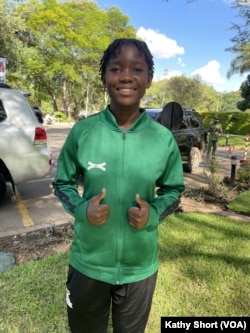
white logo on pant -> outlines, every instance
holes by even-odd
[[[72,309],[73,309],[73,305],[70,299],[70,292],[66,287],[66,302],[69,308],[70,307]]]
[[[89,170],[95,168],[105,171],[106,171],[105,165],[106,167],[106,162],[101,163],[99,164],[93,163],[89,161],[88,163],[88,167],[87,170]]]

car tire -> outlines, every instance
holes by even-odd
[[[1,173],[0,176],[0,201],[2,201],[6,194],[6,183],[5,179]]]
[[[188,163],[183,165],[183,168],[185,172],[191,173],[196,169],[199,167],[200,161],[200,152],[198,148],[194,147],[193,147],[190,152],[188,160]]]

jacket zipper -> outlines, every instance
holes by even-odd
[[[122,133],[122,139],[125,140],[126,138],[126,132],[127,134],[126,130],[123,130]]]
[[[122,169],[121,175],[121,179],[123,179],[124,173],[124,165],[125,147],[125,143],[127,131],[126,130],[122,130],[122,139],[123,141],[121,153],[121,171]],[[122,229],[121,231],[122,226],[119,226],[118,241],[118,251],[117,258],[118,262],[120,262],[121,255],[122,251],[121,236]],[[121,269],[120,264],[119,264],[117,274],[116,284],[119,285],[120,283],[121,278],[120,269]],[[119,203],[120,201],[120,195],[122,191],[122,190],[120,187],[119,194]],[[123,182],[119,183],[122,184],[122,183]]]

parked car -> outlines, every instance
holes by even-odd
[[[34,112],[39,122],[39,123],[43,124],[44,120],[43,122],[43,114],[41,110],[38,106],[34,106],[33,109]],[[32,96],[31,95],[31,93],[27,91],[20,90],[21,93],[26,97]],[[11,89],[11,88],[8,84],[4,83],[1,83],[0,81],[0,88],[7,88]]]
[[[39,122],[27,100],[26,96],[26,92],[14,89],[0,87],[0,200],[3,199],[6,193],[6,183],[10,183],[15,194],[15,185],[29,181],[41,178],[49,174],[51,169],[52,154],[47,145],[47,134],[45,129]]]
[[[205,146],[205,137],[206,131],[203,125],[201,116],[199,114],[195,109],[178,106],[183,110],[178,114],[176,126],[172,126],[174,120],[172,116],[168,117],[165,123],[162,120],[162,113],[163,109],[149,109],[151,108],[146,109],[147,114],[156,121],[160,122],[169,129],[171,130],[178,145],[181,154],[183,166],[183,171],[191,173],[198,168],[203,159],[203,153]],[[178,105],[179,103],[171,102],[174,103]]]

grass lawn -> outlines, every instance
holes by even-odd
[[[246,136],[242,135],[237,135],[229,134],[229,137],[227,138],[225,133],[224,132],[219,138],[218,144],[221,146],[227,146],[231,145],[232,146],[238,151],[245,151],[246,141]],[[249,157],[250,155],[250,150],[249,141],[247,141],[249,152],[248,150]],[[249,137],[248,140],[250,140]]]
[[[159,228],[159,251],[160,265],[157,285],[146,333],[160,333],[160,316],[250,316],[250,222],[232,220],[226,217],[212,214],[188,213],[180,213],[170,216]],[[65,300],[65,283],[67,272],[68,253],[63,253],[55,256],[17,266],[7,272],[0,274],[0,333],[68,333]],[[109,333],[113,332],[110,327]]]
[[[250,215],[250,194],[250,190],[246,191],[244,191],[228,204],[229,209],[236,212],[245,214]]]

